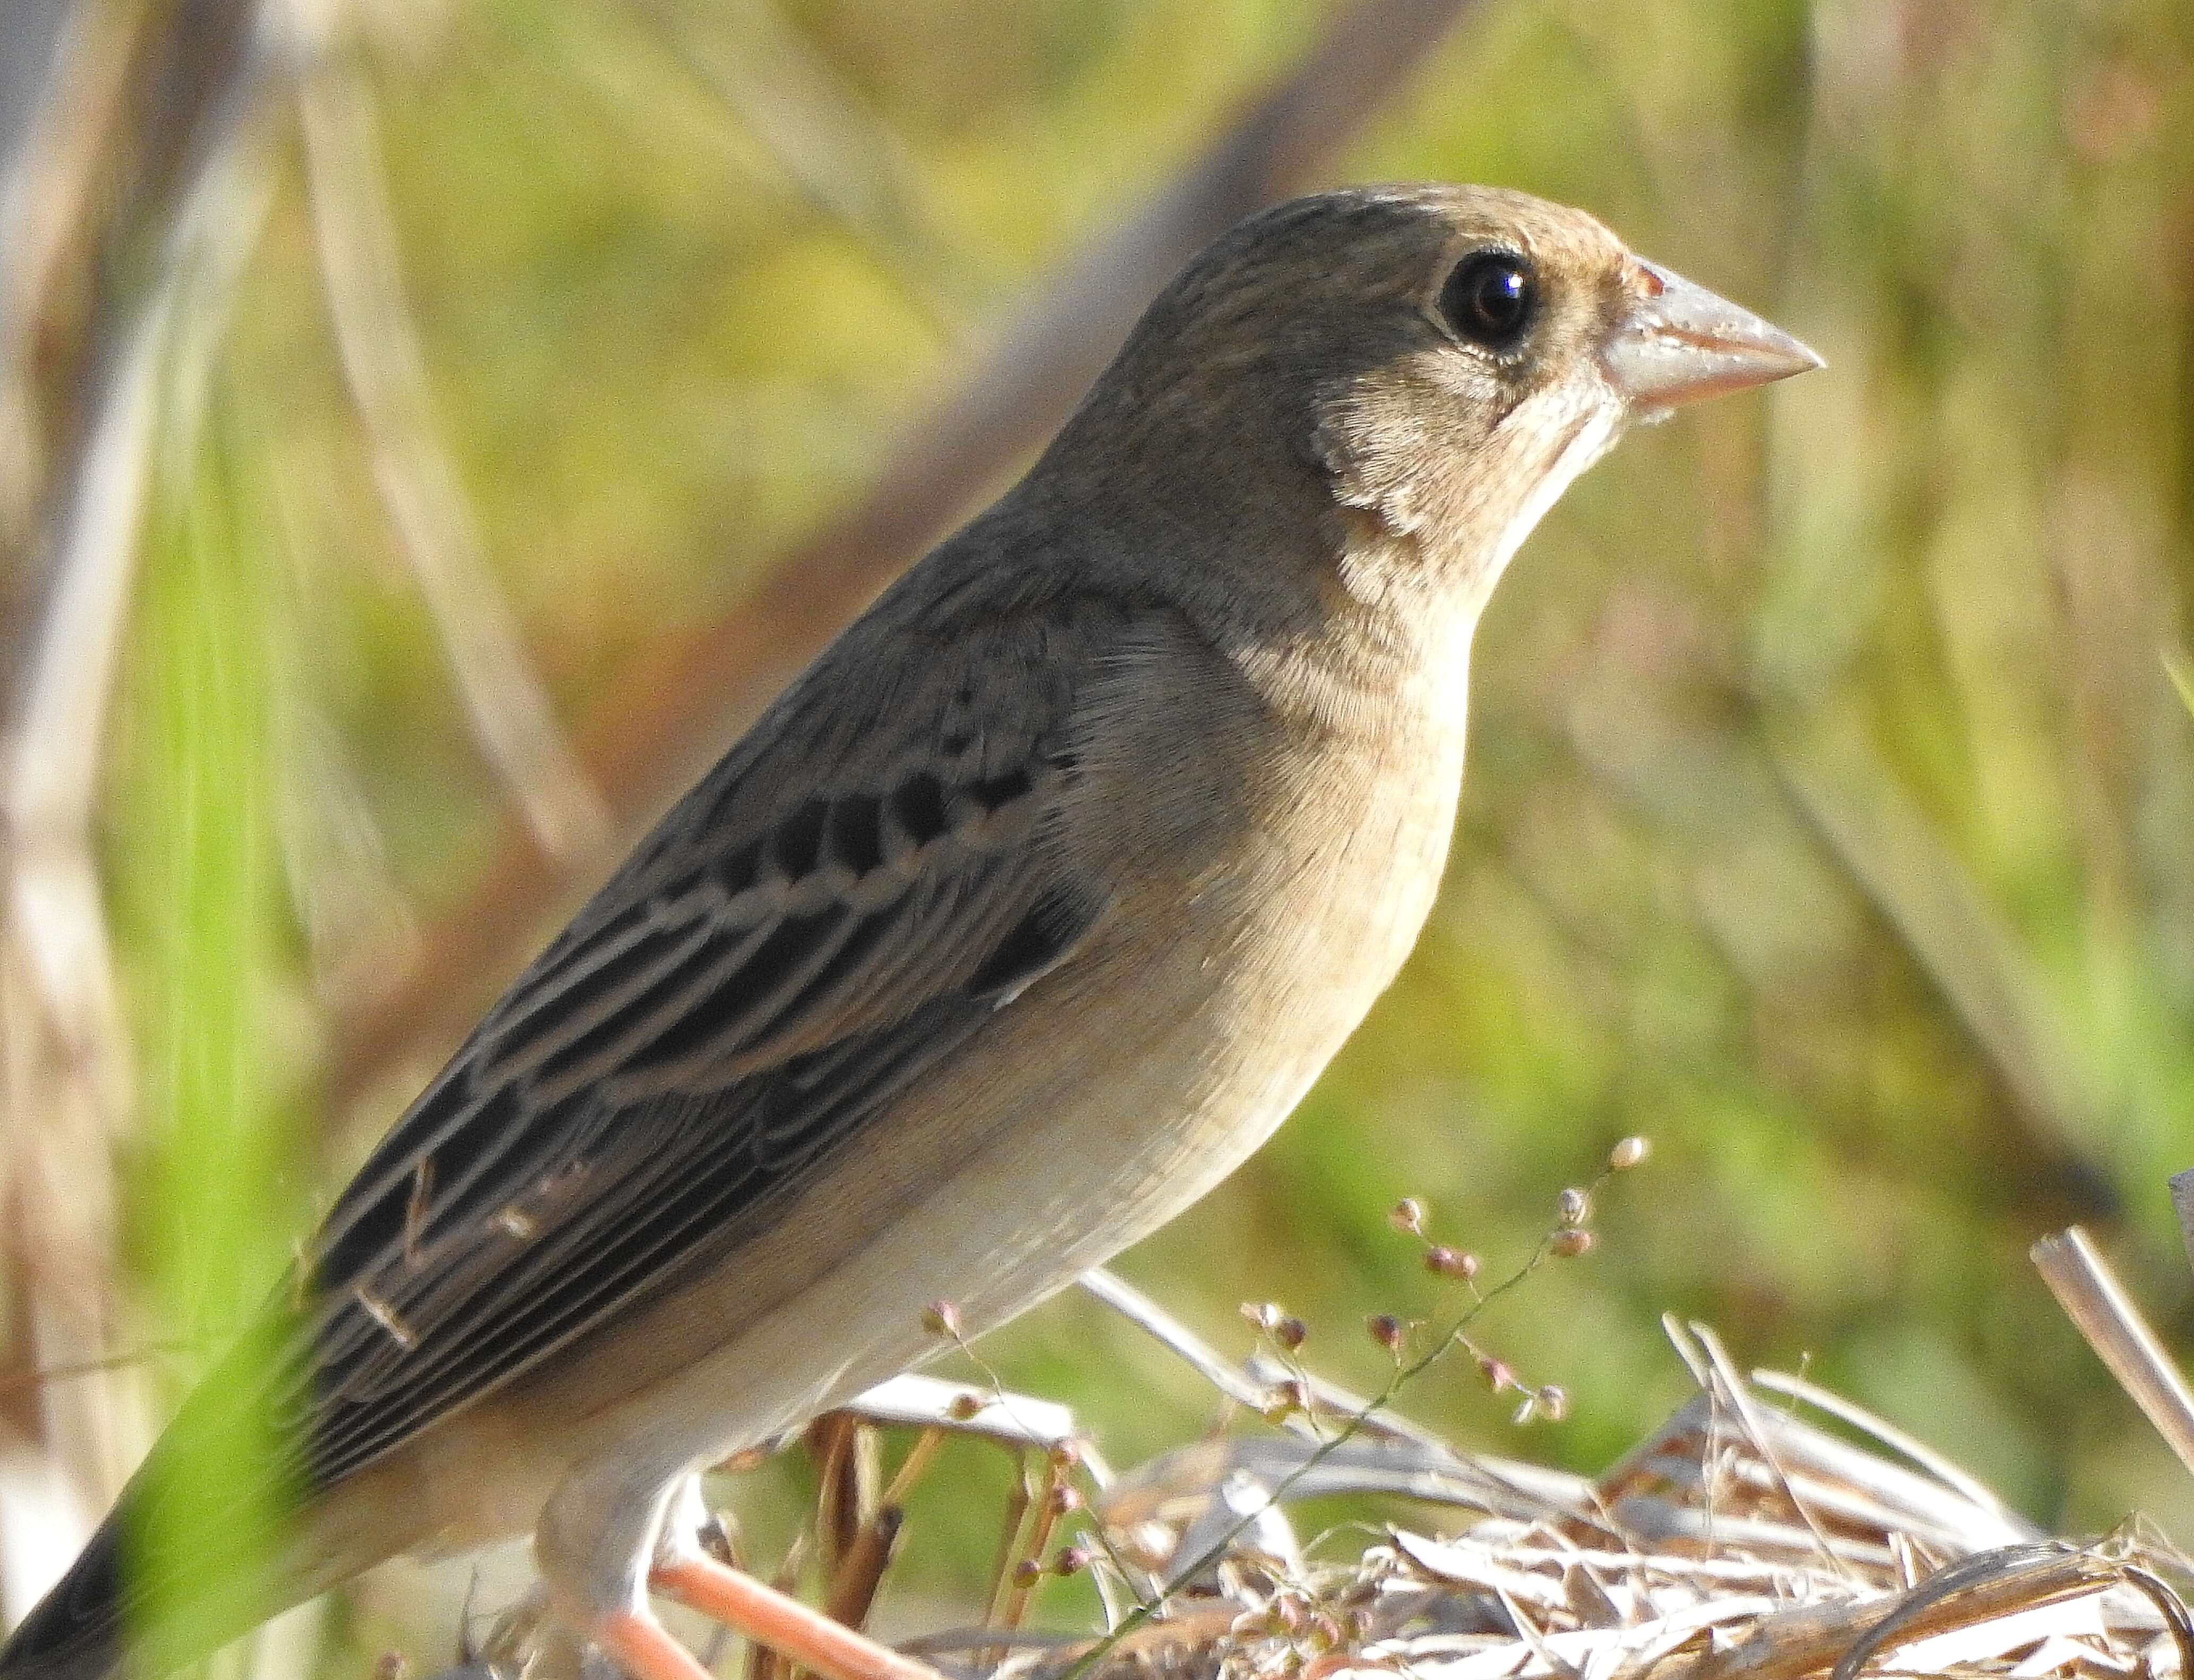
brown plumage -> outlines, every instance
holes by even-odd
[[[1010,1317],[1167,1220],[1232,1170],[1286,1114],[1398,969],[1437,890],[1461,781],[1469,642],[1486,595],[1529,526],[1634,418],[1817,365],[1793,340],[1636,257],[1590,217],[1508,193],[1429,186],[1333,193],[1277,207],[1223,237],[1157,300],[1076,416],[1020,485],[911,569],[797,680],[510,989],[343,1193],[258,1346],[207,1379],[78,1568],[0,1654],[4,1680],[105,1674],[130,1640],[147,1668],[167,1666],[395,1552],[531,1531],[555,1615],[668,1680],[645,1602],[671,1494],[692,1472],[923,1359],[922,1304],[948,1297],[973,1332]],[[216,1515],[164,1526],[126,1585],[116,1550],[174,1462],[237,1430],[282,1440],[267,1487],[296,1490],[295,1520],[268,1556],[227,1545]]]

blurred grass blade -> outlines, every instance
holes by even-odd
[[[833,66],[818,55],[771,0],[741,0],[699,10],[664,0],[645,0],[635,9],[658,30],[676,60],[761,143],[796,192],[868,249],[938,327],[952,338],[964,337],[978,294],[951,243],[923,209],[897,139]]]
[[[67,463],[40,492],[49,595],[26,659],[24,688],[10,719],[1,799],[9,831],[4,951],[5,1065],[11,1124],[0,1131],[0,1182],[13,1181],[4,1234],[14,1361],[24,1367],[93,1364],[118,1350],[113,1136],[134,1104],[101,879],[93,850],[120,648],[139,575],[144,512],[157,473],[190,451],[207,372],[241,270],[256,243],[267,202],[267,155],[260,96],[269,47],[266,14],[250,7],[217,15],[211,7],[184,25],[184,51],[235,36],[215,77],[190,88],[188,98],[144,114],[139,164],[173,167],[160,218],[146,217],[148,269],[87,354],[88,410]],[[144,1444],[137,1372],[107,1368],[39,1389],[21,1404],[16,1419],[56,1458],[93,1507],[105,1506]],[[8,1572],[58,1571],[67,1557],[47,1533],[30,1542],[11,1528],[0,1533]],[[19,279],[0,307],[27,307]]]
[[[2180,699],[2191,715],[2194,715],[2194,668],[2191,668],[2185,658],[2175,651],[2168,649],[2161,654],[2161,662]]]
[[[112,887],[118,917],[137,929],[143,1114],[155,1171],[132,1211],[132,1250],[145,1258],[160,1318],[218,1347],[255,1319],[269,1279],[281,1274],[296,1217],[297,1117],[291,1105],[296,1057],[284,1057],[279,1020],[290,939],[276,828],[278,780],[273,647],[279,635],[263,527],[251,515],[263,486],[241,475],[231,424],[216,406],[198,469],[152,525],[134,626],[123,808]],[[250,1399],[266,1390],[251,1367],[278,1345],[263,1332],[222,1357],[220,1382],[199,1392],[150,1460],[140,1524],[124,1536],[140,1633],[169,1639],[205,1618],[221,1637],[258,1603],[256,1582],[279,1545],[288,1508],[286,1446]]]
[[[594,870],[605,862],[611,828],[601,800],[571,755],[507,605],[491,577],[468,504],[435,422],[422,354],[403,293],[393,223],[381,174],[380,144],[369,83],[339,52],[308,69],[297,85],[310,198],[323,280],[349,391],[370,442],[376,483],[437,628],[482,750],[522,811],[537,843],[567,869]]]
[[[2060,1146],[2093,1165],[2108,1161],[2106,1117],[2091,1073],[2074,1050],[2076,1038],[2027,955],[1989,906],[1966,871],[1850,718],[1829,716],[1801,734],[1774,741],[1777,764],[1795,799],[1829,845],[1938,987],[2022,1107]]]

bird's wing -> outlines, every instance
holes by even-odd
[[[275,1378],[275,1418],[303,1442],[309,1483],[325,1487],[491,1390],[624,1306],[764,1228],[803,1183],[907,1085],[965,1041],[1034,977],[1067,956],[1103,907],[1054,842],[1062,794],[1075,773],[1068,733],[1080,659],[1055,609],[983,626],[984,646],[899,631],[901,645],[840,644],[686,800],[571,926],[526,971],[376,1152],[330,1212],[300,1274],[298,1325]]]

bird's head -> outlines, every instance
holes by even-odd
[[[1636,255],[1591,216],[1509,191],[1437,185],[1349,189],[1296,199],[1249,218],[1209,248],[1152,306],[1062,443],[1102,446],[1107,475],[1152,504],[1243,535],[1301,528],[1312,503],[1353,555],[1386,544],[1438,578],[1445,592],[1479,601],[1524,536],[1564,488],[1635,422],[1658,420],[1680,404],[1781,378],[1822,365],[1804,345],[1755,316]]]

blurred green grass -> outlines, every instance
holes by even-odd
[[[1489,1333],[1575,1410],[1523,1433],[1462,1373],[1422,1384],[1406,1409],[1465,1442],[1594,1469],[1682,1397],[1660,1313],[1711,1320],[1743,1357],[1810,1371],[1948,1450],[2037,1519],[2078,1531],[2141,1505],[2194,1539],[2194,1494],[2049,1302],[2024,1258],[2030,1240],[2076,1217],[2095,1223],[2168,1338],[2194,1346],[2194,1286],[2168,1216],[2163,1176],[2194,1162],[2194,730],[2159,661],[2185,638],[2194,417],[2194,11],[2151,0],[1823,0],[1818,4],[1490,0],[1386,106],[1335,177],[1492,180],[1587,205],[1651,256],[1773,315],[1828,355],[1827,372],[1639,434],[1569,495],[1521,556],[1478,639],[1472,765],[1446,896],[1405,975],[1279,1139],[1219,1194],[1123,1261],[1126,1274],[1228,1349],[1247,1345],[1236,1303],[1276,1296],[1311,1320],[1318,1367],[1365,1384],[1381,1358],[1355,1326],[1426,1289],[1383,1210],[1404,1193],[1429,1200],[1444,1240],[1515,1257],[1617,1136],[1649,1133],[1655,1160],[1605,1200],[1599,1251],[1542,1276]],[[864,225],[822,207],[691,63],[769,21],[757,7],[489,4],[376,9],[368,32],[405,268],[445,434],[531,653],[562,715],[583,717],[658,638],[734,604],[781,547],[854,493],[894,434],[945,390],[1022,289],[1134,207],[1312,37],[1328,9],[1307,3],[789,3],[776,15],[901,196]],[[154,519],[102,842],[138,1056],[143,1131],[128,1155],[129,1246],[148,1339],[233,1321],[374,1127],[332,1125],[309,1084],[324,1001],[359,929],[459,892],[482,860],[499,804],[381,508],[329,342],[302,177],[287,164],[212,389],[213,419]],[[1117,1463],[1182,1439],[1212,1414],[1199,1385],[1087,1302],[1063,1297],[985,1347],[1004,1379],[1074,1403]],[[915,1507],[902,1588],[968,1602],[989,1560],[1003,1462],[956,1447]],[[784,1534],[796,1466],[741,1491],[758,1535]]]

